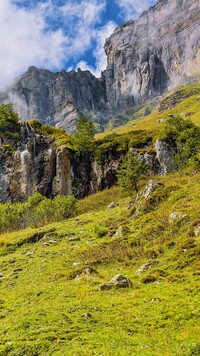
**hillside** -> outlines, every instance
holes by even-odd
[[[148,355],[184,355],[191,356],[200,354],[199,336],[200,332],[199,314],[200,270],[199,258],[200,252],[200,209],[199,198],[200,194],[199,151],[191,151],[196,153],[195,160],[187,158],[180,170],[163,175],[146,176],[138,181],[139,194],[114,186],[78,201],[72,217],[56,223],[52,214],[48,214],[47,222],[52,222],[39,228],[29,228],[19,231],[8,232],[0,235],[0,336],[0,355],[38,356],[55,355]],[[137,154],[144,155],[146,148],[150,154],[154,154],[153,145],[162,133],[168,118],[183,118],[185,123],[188,118],[200,127],[199,114],[199,83],[178,90],[155,106],[150,114],[131,121],[134,114],[130,115],[130,121],[116,131],[119,135],[113,136],[115,130],[96,137],[97,146],[104,160],[115,144],[120,150],[127,141],[136,149]],[[191,132],[195,140],[193,125],[181,131],[181,142],[189,143],[198,148],[199,141],[190,141]],[[120,288],[120,281],[112,288],[114,284],[106,284],[115,276],[120,274],[126,278],[124,288]],[[146,140],[151,137],[150,146],[146,147]],[[1,216],[1,230],[4,222]],[[169,132],[173,139],[174,131]],[[189,135],[185,141],[185,132]],[[145,109],[141,108],[141,116]]]
[[[1,324],[0,355],[125,355],[129,354],[144,355],[198,355],[200,351],[199,334],[200,330],[199,317],[199,297],[200,285],[199,281],[200,227],[199,213],[200,177],[199,173],[191,176],[170,175],[155,178],[156,182],[162,183],[156,191],[146,199],[140,197],[136,205],[140,206],[138,214],[134,215],[134,209],[127,210],[130,199],[116,188],[96,194],[78,203],[76,216],[68,220],[47,226],[41,229],[30,229],[0,236],[1,254],[0,258],[1,274],[0,282]],[[117,274],[121,274],[129,278],[133,284],[128,288],[105,290],[99,291],[100,285],[111,280]],[[118,204],[113,210],[106,207],[114,200]],[[143,181],[140,192],[142,192],[147,181]]]

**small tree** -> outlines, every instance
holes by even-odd
[[[94,125],[91,121],[87,121],[84,117],[80,117],[78,121],[77,128],[72,138],[73,142],[74,149],[77,151],[79,155],[82,154],[90,154],[93,152],[94,148]]]
[[[0,138],[17,138],[19,137],[20,127],[18,114],[16,112],[15,113],[11,104],[3,104],[1,105],[0,106]]]
[[[176,150],[175,161],[177,165],[179,170],[185,167],[188,163],[192,162],[196,164],[196,168],[200,166],[199,154],[200,152],[200,128],[187,119],[185,120],[178,116],[171,116],[167,121],[165,127],[165,139],[171,142],[176,146]]]
[[[118,183],[121,188],[124,189],[130,190],[134,190],[138,193],[138,182],[142,176],[146,173],[147,169],[147,167],[145,163],[137,159],[136,155],[135,157],[130,151],[126,156],[117,172]]]

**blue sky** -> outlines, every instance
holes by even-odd
[[[105,40],[113,31],[115,27],[127,20],[137,18],[141,12],[147,9],[157,1],[155,0],[0,0],[0,57],[1,69],[0,90],[2,90],[7,86],[18,76],[25,72],[29,66],[33,65],[40,68],[45,68],[54,71],[76,69],[80,67],[83,69],[90,69],[95,75],[99,76],[101,71],[106,68],[106,59],[103,48]]]

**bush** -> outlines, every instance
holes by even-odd
[[[138,193],[138,182],[142,176],[146,173],[147,168],[145,164],[141,161],[138,160],[136,156],[135,156],[130,152],[129,151],[117,172],[118,183],[121,188],[123,189],[134,190]]]
[[[173,143],[176,148],[175,161],[177,165],[179,170],[185,167],[188,163],[192,165],[194,169],[200,169],[200,128],[195,125],[189,120],[184,120],[178,116],[172,116],[166,121],[165,132],[165,139],[171,143]]]
[[[0,106],[0,138],[11,138],[17,139],[19,138],[20,130],[19,118],[17,113],[15,113],[11,104],[3,104],[1,105]]]
[[[27,202],[21,203],[13,204],[9,202],[0,204],[0,232],[11,231],[31,226],[32,227],[40,227],[46,224],[53,222],[60,221],[67,218],[71,216],[75,209],[76,199],[72,196],[59,196],[52,200],[45,197],[38,193],[35,193],[33,196],[29,197]]]
[[[73,136],[72,140],[74,149],[76,150],[79,155],[89,155],[93,152],[94,148],[94,125],[91,121],[87,121],[84,117],[80,117],[78,121],[76,132],[73,135]]]

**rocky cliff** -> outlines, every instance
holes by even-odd
[[[55,73],[32,66],[28,70],[22,77],[18,79],[8,91],[0,94],[0,102],[5,103],[11,102],[21,118],[25,121],[32,119],[40,119],[41,122],[67,130],[69,133],[73,132],[76,126],[77,119],[82,115],[88,116],[98,123],[101,117],[101,122],[104,122],[104,115],[107,111],[107,102],[104,77],[97,79],[88,71],[84,71],[78,70],[78,72],[73,71],[67,72],[63,71]]]
[[[117,28],[111,36],[107,40],[105,44],[105,49],[108,60],[108,65],[105,73],[106,79],[106,88],[108,103],[112,110],[117,111],[122,111],[129,107],[147,99],[161,95],[167,91],[174,88],[181,83],[186,83],[192,77],[200,73],[200,4],[199,0],[161,0],[148,11],[143,13],[137,21],[130,21]]]
[[[108,147],[104,153],[103,161],[94,157],[76,155],[75,151],[67,148],[64,145],[57,147],[55,139],[42,135],[36,134],[32,127],[25,123],[21,123],[20,137],[16,142],[16,139],[1,139],[0,152],[0,202],[5,202],[9,200],[13,202],[24,201],[30,196],[36,192],[51,198],[57,195],[68,195],[72,194],[79,198],[82,198],[88,195],[104,189],[112,187],[117,182],[116,173],[120,163],[127,152],[128,148],[120,150]],[[139,147],[144,152],[141,154],[133,147],[133,153],[148,165],[149,175],[164,174],[173,170],[173,156],[171,148],[164,142],[158,140],[152,153],[148,152],[152,142],[148,146],[146,140],[143,144],[139,143]]]
[[[108,64],[106,69],[102,74],[101,78],[97,79],[88,71],[75,71],[55,73],[45,70],[30,67],[26,73],[14,83],[12,87],[5,93],[0,93],[0,102],[12,102],[23,120],[37,118],[46,123],[64,128],[69,132],[73,131],[76,125],[77,118],[82,114],[99,124],[103,130],[111,118],[127,116],[126,110],[135,105],[161,95],[174,88],[181,83],[185,83],[195,76],[200,74],[200,0],[159,0],[157,4],[141,15],[137,21],[130,21],[117,28],[105,44]]]

